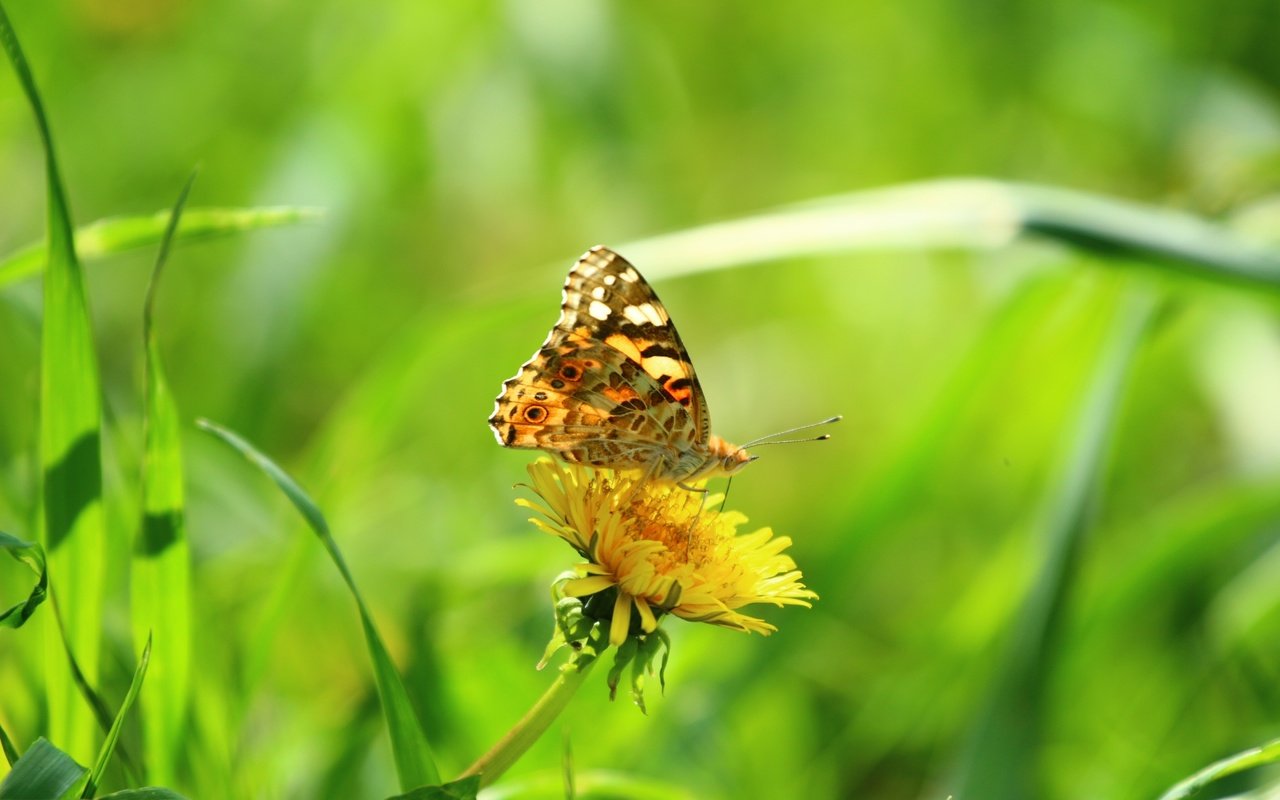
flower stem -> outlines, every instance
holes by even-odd
[[[577,655],[560,669],[556,680],[513,728],[459,777],[463,778],[477,774],[481,776],[480,786],[484,787],[492,784],[532,746],[566,707],[598,659],[595,653],[588,655],[584,652]]]

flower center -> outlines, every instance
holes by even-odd
[[[626,527],[630,538],[659,542],[665,546],[665,551],[654,558],[654,565],[661,573],[687,565],[696,569],[704,563],[710,553],[714,529],[714,512],[703,508],[704,502],[701,494],[681,489],[663,491],[640,491],[632,498],[626,511]]]

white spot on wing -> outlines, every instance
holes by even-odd
[[[661,313],[650,303],[647,302],[639,306],[640,311],[654,326],[662,326],[666,321]]]
[[[639,274],[632,268],[629,267],[621,273],[621,277],[626,281],[630,283],[636,283],[639,279]]]
[[[661,313],[650,303],[644,303],[639,305],[631,305],[624,308],[623,312],[629,322],[636,325],[644,325],[663,326],[666,321]]]
[[[623,309],[623,313],[629,322],[635,325],[643,325],[648,321],[646,317],[638,306],[632,305],[628,305]]]
[[[592,297],[597,300],[603,300],[605,296],[605,288],[600,286],[596,286],[592,291]]]
[[[597,300],[593,300],[589,308],[588,313],[594,318],[602,321],[608,318],[610,314],[610,310],[607,305]]]
[[[615,275],[609,274],[604,277],[605,284],[611,286],[616,283],[617,278]]]

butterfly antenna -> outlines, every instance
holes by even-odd
[[[741,445],[743,449],[768,443],[783,443],[783,441],[772,442],[768,441],[778,437],[793,434],[802,431],[842,421],[842,415],[837,415],[821,421],[795,427],[760,437]],[[831,438],[826,434],[810,439],[799,439],[785,440],[786,442],[815,441]]]
[[[720,513],[726,507],[727,501],[732,484],[733,475],[728,476],[722,501],[718,510],[717,513]]]
[[[783,444],[811,442],[827,440],[831,438],[830,434],[823,434],[818,436],[809,438],[803,438],[780,440],[773,440],[761,442],[751,445],[753,449],[761,446]]]

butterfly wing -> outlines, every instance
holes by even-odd
[[[637,270],[620,256],[601,246],[584,253],[566,279],[561,316],[544,344],[514,377],[505,382],[489,423],[503,446],[549,450],[572,462],[619,468],[648,468],[664,459],[671,463],[694,446],[705,445],[709,435],[709,417],[704,398],[685,349],[663,305]]]
[[[556,453],[569,462],[621,469],[651,467],[679,451],[680,421],[689,427],[688,413],[670,414],[671,430],[649,410],[650,402],[669,403],[656,384],[633,363],[612,348],[596,343],[573,342],[554,331],[552,337],[514,377],[505,383],[490,424],[499,442],[508,447],[541,449]]]
[[[565,285],[562,315],[556,327],[571,338],[600,341],[637,365],[659,386],[670,402],[685,409],[691,416],[695,442],[705,443],[710,435],[710,419],[705,399],[689,356],[664,306],[643,276],[623,257],[605,247],[597,246],[585,253],[570,272]]]

